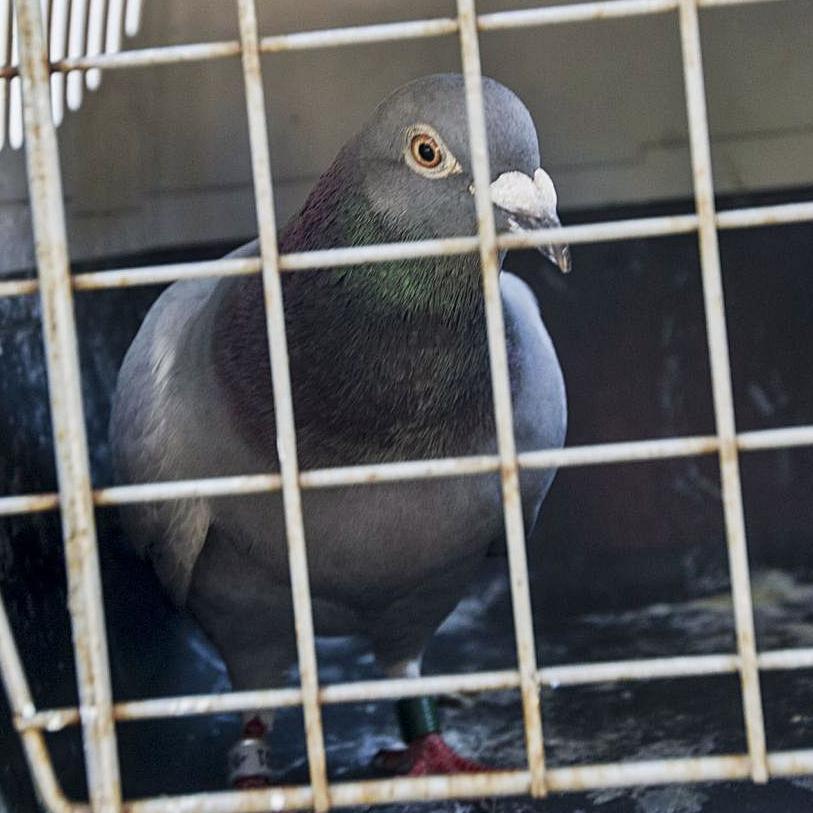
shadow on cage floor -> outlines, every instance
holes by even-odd
[[[743,752],[745,748],[737,678],[732,675],[544,689],[543,712],[549,765],[560,766],[591,762],[650,759]],[[726,593],[680,603],[654,604],[635,610],[586,614],[566,620],[538,619],[542,632],[539,643],[541,660],[545,665],[731,651],[734,644],[732,611]],[[557,795],[546,800],[506,799],[391,806],[386,811],[511,812],[523,811],[629,813],[775,813],[810,809],[813,804],[813,779],[797,779],[756,787],[744,782],[620,789]],[[514,648],[505,576],[491,572],[474,593],[479,598],[464,602],[437,635],[426,656],[428,674],[507,668]],[[524,756],[521,709],[517,692],[506,691],[471,697],[442,697],[443,717],[450,741],[463,753],[498,768],[522,768]],[[324,711],[327,753],[331,778],[338,781],[374,777],[368,763],[378,749],[396,743],[396,729],[390,703],[327,706]],[[755,574],[754,591],[760,648],[813,645],[813,582],[775,569]],[[777,750],[811,746],[812,672],[768,672],[762,677],[769,748]],[[141,745],[123,762],[133,791],[146,792],[144,767],[156,764],[156,744],[170,763],[186,748],[186,769],[202,742],[178,721],[169,724],[175,734],[145,743],[137,728],[123,728],[122,754],[138,739]],[[282,710],[271,743],[280,783],[308,782],[300,711]],[[323,683],[376,676],[362,641],[320,642],[320,670]],[[223,727],[222,743],[236,730],[229,718],[217,718],[213,725]],[[202,783],[214,790],[223,786],[219,771]]]
[[[745,747],[737,676],[716,676],[545,689],[542,697],[548,761],[551,766],[744,752]],[[541,627],[540,658],[544,665],[731,651],[735,643],[731,607],[726,593],[680,603],[656,604],[620,613],[594,613],[559,622],[549,620]],[[556,795],[544,800],[506,799],[391,806],[377,809],[407,813],[430,810],[452,813],[544,811],[550,813],[600,811],[604,813],[784,813],[813,809],[813,778],[778,780],[762,787],[740,782],[618,789]],[[479,601],[465,602],[437,635],[427,655],[427,671],[438,673],[507,667],[512,646],[510,614],[504,580],[491,575],[477,592]],[[499,692],[472,698],[444,697],[443,712],[450,739],[463,753],[496,767],[521,768],[524,757],[521,709],[517,692]],[[772,569],[754,574],[754,595],[759,646],[768,649],[813,645],[813,581]],[[343,780],[371,777],[365,766],[377,749],[392,743],[395,732],[387,706],[371,704],[326,708],[325,715],[328,757],[332,779]],[[762,682],[769,749],[777,750],[812,746],[813,673],[807,671],[763,673]],[[343,659],[336,644],[321,648],[323,680],[338,680]],[[291,753],[290,762],[280,766],[280,781],[307,781],[305,762]],[[359,649],[355,671],[365,676],[363,649]],[[275,742],[277,757],[282,761],[287,742]]]

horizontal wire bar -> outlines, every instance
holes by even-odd
[[[300,705],[302,698],[301,690],[296,688],[233,692],[207,696],[198,696],[194,695],[133,701],[116,704],[114,711],[116,721],[130,721],[170,717],[182,717],[215,713],[238,712],[254,708],[280,708]]]
[[[735,672],[739,666],[739,657],[735,654],[714,654],[698,656],[687,656],[567,665],[541,668],[538,675],[540,684],[554,688],[605,682],[630,681],[697,676]]]
[[[478,250],[479,245],[477,236],[457,237],[362,246],[336,248],[286,254],[280,255],[280,267],[287,271],[320,269],[407,259],[472,253]]]
[[[600,242],[687,233],[697,230],[697,215],[676,215],[574,225],[554,229],[530,231],[522,234],[504,233],[497,238],[501,249],[533,248],[545,244]],[[280,267],[286,271],[312,270],[426,257],[470,253],[478,250],[477,237],[448,238],[340,248],[286,254],[280,256]],[[168,283],[179,280],[246,275],[260,273],[259,258],[226,258],[217,260],[135,267],[74,274],[73,280],[74,289],[84,291]],[[782,205],[736,209],[720,212],[717,216],[717,226],[722,229],[748,228],[813,221],[813,201]],[[0,281],[0,298],[33,294],[38,290],[38,282],[34,279]]]
[[[522,453],[518,455],[521,468],[529,469],[607,464],[617,462],[631,462],[702,455],[717,452],[718,444],[717,436],[700,436],[696,437],[672,438],[567,447],[560,449],[548,449]]]
[[[337,783],[330,786],[331,803],[337,807],[387,803],[397,803],[411,801],[428,801],[446,799],[457,799],[526,794],[531,790],[531,777],[528,770],[432,776],[416,778],[400,778]]]
[[[813,201],[777,205],[734,209],[721,211],[716,214],[716,222],[718,229],[729,229],[781,225],[804,222],[813,220]]]
[[[549,784],[552,791],[565,791],[674,783],[683,783],[747,778],[750,773],[750,758],[746,755],[726,755],[686,758],[622,762],[566,767],[550,769]]]
[[[737,672],[740,658],[734,653],[570,664],[541,668],[537,674],[538,684],[551,688],[604,683],[695,677]],[[338,704],[456,693],[479,693],[509,690],[519,688],[519,676],[516,670],[499,671],[340,683],[321,686],[319,697],[321,704]],[[286,688],[157,698],[120,702],[114,705],[114,719],[118,722],[236,712],[252,709],[266,709],[297,706],[302,702],[299,688]],[[64,708],[36,711],[33,706],[15,716],[15,727],[21,731],[39,729],[51,732],[79,723],[78,708]],[[813,668],[813,646],[794,649],[769,650],[757,654],[759,669],[769,671],[792,670]]]
[[[750,773],[750,761],[747,755],[741,754],[551,767],[546,772],[546,785],[552,791],[558,792],[672,783],[705,782],[747,778]],[[458,798],[523,795],[530,791],[530,773],[525,770],[334,783],[329,786],[331,804],[336,807]],[[305,809],[313,805],[310,787],[300,786],[162,797],[125,802],[124,813],[260,813],[268,810]],[[795,776],[813,771],[813,749],[768,753],[768,763],[773,776]]]
[[[555,467],[559,468],[676,458],[709,454],[719,449],[716,436],[688,436],[683,437],[579,446],[519,453],[520,468],[531,469]],[[495,454],[469,457],[437,459],[306,470],[300,473],[301,488],[330,488],[339,486],[484,474],[499,471],[499,459]],[[93,493],[95,506],[101,507],[190,498],[245,495],[278,491],[281,485],[279,474],[270,473],[122,485],[96,489]],[[737,436],[737,446],[743,451],[751,451],[813,445],[813,425],[747,432]],[[0,497],[0,517],[52,511],[59,507],[59,496],[54,493]]]
[[[813,445],[813,426],[804,426],[752,431],[737,434],[737,441],[738,448],[743,451],[752,451]]]
[[[216,260],[129,268],[75,274],[72,278],[74,289],[83,291],[168,283],[182,280],[237,276],[259,273],[262,264],[258,257],[240,258],[226,258]]]
[[[499,235],[498,244],[501,249],[508,249],[536,248],[542,245],[593,243],[687,233],[697,230],[698,220],[696,216],[690,214],[615,221],[603,223],[591,223]]]
[[[766,651],[757,654],[758,667],[763,670],[789,670],[813,668],[813,647]]]
[[[161,796],[153,798],[125,801],[122,806],[122,813],[268,813],[268,811],[287,811],[309,809],[313,809],[313,793],[310,786],[280,786],[268,788],[236,791],[206,792],[174,796]]]
[[[792,776],[813,773],[813,749],[802,749],[791,751],[769,753],[767,757],[768,765],[772,776]]]
[[[62,708],[49,709],[33,712],[29,714],[16,714],[12,716],[15,727],[19,732],[23,733],[29,730],[43,730],[49,732],[55,732],[71,726],[77,725],[80,721],[79,709],[75,707],[66,707]],[[115,705],[114,707],[114,720],[115,718]]]
[[[374,464],[305,471],[300,473],[300,482],[303,488],[326,488],[344,485],[355,485],[367,483],[390,482],[408,479],[430,479],[495,472],[499,470],[499,459],[495,454],[470,457],[412,461],[400,463]]]
[[[241,47],[237,40],[203,43],[193,43],[136,49],[107,54],[103,53],[67,58],[51,63],[50,67],[52,71],[66,72],[102,68],[106,70],[197,62],[239,56]],[[13,66],[0,68],[0,78],[17,76],[17,68]]]
[[[740,5],[750,5],[759,3],[780,2],[784,0],[697,0],[698,5],[702,8],[705,7],[730,7]]]
[[[397,40],[404,41],[419,38],[427,38],[453,34],[458,31],[458,21],[453,18],[433,18],[421,20],[347,27],[309,31],[262,37],[260,41],[260,50],[264,53],[277,53],[287,51],[385,42]]]
[[[277,474],[258,474],[220,477],[193,480],[167,481],[153,483],[131,484],[98,489],[94,493],[94,501],[97,506],[101,507],[167,500],[188,499],[192,498],[243,495],[277,491],[281,489],[281,477]]]
[[[307,31],[265,37],[260,40],[261,52],[272,53],[452,35],[459,29],[454,18],[432,18],[421,20]],[[484,14],[478,16],[478,28],[482,31],[506,30],[581,21],[648,15],[672,11],[677,7],[677,0],[604,0],[602,1]],[[240,43],[236,40],[162,46],[67,58],[51,63],[51,70],[65,73],[75,70],[103,69],[107,70],[198,62],[240,56]],[[747,5],[785,0],[697,0],[702,7]],[[0,66],[0,79],[9,79],[18,75],[17,66]]]
[[[478,15],[478,28],[482,31],[502,30],[595,20],[654,14],[672,11],[677,8],[677,0],[602,0],[598,2],[592,2],[499,12]]]
[[[60,505],[58,493],[38,494],[0,497],[0,517],[38,513],[57,510]]]
[[[260,50],[264,53],[276,53],[288,51],[433,37],[452,34],[457,31],[457,21],[449,17],[422,20],[298,32],[292,34],[268,36],[260,39]],[[194,43],[146,48],[106,54],[87,55],[62,59],[51,63],[51,71],[68,72],[74,70],[103,69],[107,70],[208,61],[239,56],[242,49],[238,40]],[[17,75],[16,67],[0,68],[0,78],[10,78]]]
[[[416,697],[437,694],[493,692],[518,688],[520,684],[519,674],[516,670],[493,671],[468,674],[429,676],[414,678],[378,680],[327,685],[322,688],[320,698],[321,702],[328,704],[359,702],[407,697]]]
[[[319,697],[321,704],[335,704],[422,696],[455,692],[476,693],[512,689],[520,685],[517,671],[507,671],[476,673],[465,675],[448,675],[329,684],[321,687]],[[127,721],[236,712],[251,709],[268,709],[301,705],[301,690],[292,688],[155,698],[117,703],[114,707],[114,718],[118,721]],[[19,730],[40,729],[55,731],[79,723],[79,713],[77,708],[63,708],[37,712],[32,707],[15,716],[15,725]]]
[[[35,294],[39,289],[39,284],[37,279],[21,279],[19,280],[0,280],[0,298]]]

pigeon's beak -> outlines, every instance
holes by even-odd
[[[561,225],[557,212],[557,196],[553,182],[548,174],[541,168],[536,168],[533,179],[520,171],[512,171],[501,174],[490,186],[492,200],[495,206],[504,211],[510,230],[519,232],[540,229],[560,227]],[[570,250],[567,245],[540,245],[538,250],[547,257],[564,273],[568,273],[571,268]]]

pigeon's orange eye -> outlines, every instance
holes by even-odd
[[[410,149],[413,157],[418,164],[423,167],[429,169],[437,167],[441,162],[443,157],[441,149],[436,140],[428,134],[424,133],[419,133],[412,138],[410,145]]]

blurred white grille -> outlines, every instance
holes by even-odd
[[[141,20],[142,0],[40,0],[43,18],[47,31],[49,60],[55,64],[66,58],[75,59],[116,53],[121,50],[123,32],[131,37],[138,33]],[[97,90],[101,81],[101,70],[97,68],[86,71],[74,70],[65,75],[61,70],[51,74],[51,104],[53,121],[58,127],[64,118],[65,106],[74,111],[81,107],[85,85],[89,90]],[[18,150],[24,142],[21,84],[19,76],[6,77],[0,74],[0,150],[7,144]],[[0,0],[0,69],[17,68],[19,55],[17,23],[12,0]]]

